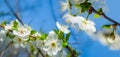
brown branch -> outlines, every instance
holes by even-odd
[[[97,10],[91,6],[91,8],[93,12],[98,14],[111,22],[113,22],[115,24],[120,26],[120,23],[111,18],[107,16],[106,15],[106,14],[102,12],[102,13],[97,12]]]
[[[17,13],[14,11],[10,5],[7,0],[4,0],[4,1],[6,5],[10,10],[12,13],[18,20],[23,26],[24,24]]]
[[[72,49],[68,46],[66,46],[66,47],[70,53],[71,53],[72,57],[76,57]]]
[[[45,56],[44,56],[43,51],[42,53],[41,49],[37,48],[38,52],[43,56],[41,57],[47,57]]]

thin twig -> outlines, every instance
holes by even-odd
[[[9,1],[5,0],[4,1],[6,5],[10,10],[12,13],[18,20],[23,26],[24,24],[18,15],[12,8],[8,2]]]
[[[15,3],[16,7],[15,5],[16,11],[17,16],[19,16],[19,18],[22,22],[20,15],[20,9],[19,4],[19,0],[15,0]]]
[[[38,52],[43,56],[41,57],[45,57],[42,51],[40,50],[42,49],[37,48]]]
[[[76,57],[72,49],[68,46],[66,46],[66,47],[70,53],[71,53],[72,57]]]
[[[106,19],[114,23],[115,24],[119,25],[120,27],[120,23],[109,17],[105,15],[106,14],[102,12],[102,14],[98,12],[97,11],[96,9],[91,6],[92,11],[95,13],[99,14],[99,15],[104,17]]]
[[[13,41],[9,42],[5,48],[0,52],[0,54],[1,52],[0,57],[3,57],[3,55],[5,51],[13,42],[11,42]]]

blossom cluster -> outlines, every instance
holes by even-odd
[[[63,25],[58,23],[60,22],[56,22],[56,25],[58,29],[53,30],[48,33],[49,34],[41,33],[37,32],[36,30],[32,30],[32,28],[30,26],[26,25],[24,25],[20,24],[18,20],[14,20],[9,23],[11,24],[7,24],[6,21],[1,22],[0,27],[1,27],[0,34],[0,38],[1,42],[5,41],[9,39],[9,42],[13,42],[11,43],[15,46],[14,47],[18,48],[20,47],[25,48],[29,47],[30,49],[32,46],[32,49],[37,49],[37,48],[42,50],[43,52],[49,56],[53,56],[51,57],[56,56],[54,57],[58,56],[57,57],[59,56],[62,57],[66,57],[67,55],[67,51],[65,49],[66,46],[68,46],[68,42],[67,42],[69,39],[70,34],[70,30],[68,30],[69,26],[67,25]],[[34,53],[33,50],[32,52]]]
[[[89,19],[89,16],[93,14],[91,13],[95,12],[90,8],[93,7],[94,2],[102,3],[100,2],[102,1],[103,3],[101,4],[105,3],[101,0],[65,0],[67,1],[62,1],[61,4],[61,8],[62,12],[66,12],[65,13],[63,16],[63,18],[66,22],[67,23],[72,27],[79,31],[82,30],[86,32],[87,32],[87,34],[93,37],[94,38],[95,38],[100,41],[103,45],[108,46],[110,46],[108,47],[112,50],[119,50],[120,48],[119,41],[120,43],[120,37],[118,33],[116,33],[116,25],[114,24],[103,25],[102,28],[107,29],[105,28],[109,29],[113,29],[109,31],[109,33],[102,32],[102,30],[100,31],[96,31],[95,22]],[[104,8],[99,8],[100,9],[96,10],[96,12],[99,12],[94,14],[94,18],[99,18],[101,14],[102,12],[103,14],[103,10],[102,9]],[[83,14],[87,14],[87,16],[85,17],[83,17]],[[113,32],[110,32],[111,31]]]
[[[71,25],[73,27],[79,30],[83,30],[89,32],[96,32],[95,23],[91,20],[89,20],[87,16],[87,18],[85,18],[79,15],[76,15],[72,14],[71,10],[72,12],[73,10],[72,9],[76,8],[77,10],[78,8],[78,6],[77,5],[81,3],[84,3],[86,1],[84,0],[72,0],[75,2],[74,5],[76,6],[71,5],[73,4],[71,1],[71,0],[66,0],[66,2],[61,2],[62,10],[62,11],[66,11],[67,10],[68,11],[63,17],[67,23]],[[76,10],[74,10],[74,11],[75,11]]]

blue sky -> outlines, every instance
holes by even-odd
[[[55,27],[56,29],[55,22],[58,21],[61,23],[64,23],[65,24],[63,19],[61,19],[62,12],[60,10],[60,5],[59,1],[61,0],[19,0],[20,13],[21,19],[22,19],[24,23],[28,24],[34,29],[38,31],[42,30],[44,32],[48,33],[49,31],[54,29]],[[69,41],[69,42],[73,43],[71,42],[78,42],[81,44],[74,44],[76,45],[70,44],[76,49],[80,52],[81,52],[81,57],[120,57],[120,51],[113,51],[109,49],[110,48],[104,46],[100,43],[97,41],[95,41],[91,39],[90,38],[87,34],[82,31],[83,32],[76,32],[78,31],[73,28],[70,28],[72,32],[72,35]],[[110,17],[120,22],[120,15],[119,17],[120,9],[119,5],[120,0],[107,0],[107,3],[106,4],[108,8],[108,9],[109,10],[104,12]],[[96,27],[99,29],[101,25],[109,23],[111,23],[103,18],[95,19],[91,18],[94,16],[90,16],[90,18],[96,22]],[[0,0],[0,2],[3,2],[0,5],[0,13],[1,11],[6,12],[10,12],[8,8],[5,5],[3,1],[4,0]],[[9,16],[0,17],[0,21],[5,20],[9,20],[14,19],[16,18],[12,15],[7,15]],[[9,1],[10,5],[11,4],[15,11],[15,5],[13,3],[15,2],[11,2]],[[10,0],[13,1],[15,0]]]

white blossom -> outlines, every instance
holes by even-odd
[[[37,32],[36,33],[31,35],[31,36],[38,37],[36,36],[41,36],[41,34]]]
[[[77,4],[79,4],[84,2],[86,0],[72,0]]]
[[[109,44],[109,40],[107,39],[108,37],[106,37],[106,33],[102,32],[100,32],[96,34],[98,38],[99,41],[104,45],[108,45]],[[109,38],[109,39],[110,39],[111,38]]]
[[[12,24],[8,24],[5,26],[5,30],[9,30],[12,29]]]
[[[66,22],[72,26],[73,27],[81,30],[85,30],[87,32],[96,32],[95,23],[94,22],[90,20],[86,20],[84,17],[78,16],[73,16],[67,13],[68,14],[66,14],[62,17],[65,18]]]
[[[110,42],[109,46],[111,50],[120,50],[120,43],[119,45],[120,41],[120,35],[116,34],[115,35],[115,39],[110,39],[109,42]]]
[[[95,36],[97,36],[97,40],[99,40],[103,45],[107,46],[112,50],[120,50],[120,43],[119,45],[120,41],[120,35],[119,35],[116,33],[113,34],[115,35],[109,35],[110,32],[101,32],[100,30],[100,32],[94,35]],[[114,36],[114,37],[113,38],[113,36]]]
[[[65,2],[62,1],[60,2],[61,6],[62,10],[61,8],[62,12],[68,9],[68,4]]]
[[[36,41],[35,42],[37,47],[41,49],[43,48],[44,44],[44,40],[41,40],[37,38]],[[32,36],[36,36],[37,37],[37,36],[41,37],[41,34],[37,33],[36,33]]]
[[[52,56],[49,57],[66,57],[67,55],[67,51],[64,49],[63,49],[59,52],[57,53],[59,54]]]
[[[96,29],[94,25],[96,24],[92,21],[84,19],[81,19],[80,28],[83,30],[90,32],[96,32]]]
[[[9,42],[10,41],[12,40],[10,38],[6,36],[6,31],[4,30],[0,30],[0,41],[2,42],[6,40]]]
[[[66,2],[62,1],[60,1],[61,6],[61,10],[64,11],[68,10],[69,12],[70,10],[70,5],[68,0],[64,1]]]
[[[57,55],[57,54],[62,48],[62,44],[60,39],[59,41],[57,34],[56,35],[54,31],[50,31],[48,36],[46,40],[44,42],[43,50],[47,52],[47,54],[51,56],[56,55]]]
[[[71,14],[68,13],[63,16],[64,20],[65,18],[66,23],[70,24],[71,26],[77,30],[80,30],[79,24],[80,22],[80,18],[81,17],[77,16],[76,17],[71,15]]]
[[[14,24],[14,21],[16,21],[18,24],[19,27],[20,25],[20,23],[18,21],[18,20],[14,20],[10,22],[10,24],[6,24],[5,29],[6,30],[11,30]]]
[[[15,35],[21,37],[28,37],[31,31],[31,29],[29,29],[29,26],[22,26],[18,27],[18,30],[14,30],[13,33]]]
[[[3,42],[6,37],[5,36],[5,32],[6,34],[5,30],[0,30],[0,42]]]
[[[68,30],[69,26],[67,25],[62,25],[58,23],[60,22],[56,22],[57,28],[61,31],[67,34],[68,33],[70,33],[70,30]]]
[[[65,49],[61,49],[63,50],[59,52],[55,57],[66,57],[67,55],[67,51]]]
[[[25,45],[25,40],[24,39],[17,36],[16,37],[15,36],[13,40],[14,44],[14,47],[18,48],[21,47],[25,48],[26,44]]]
[[[68,24],[80,23],[78,22],[80,22],[79,18],[71,15],[71,14],[68,13],[63,16],[63,17]]]

